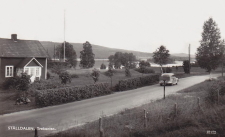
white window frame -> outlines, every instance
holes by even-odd
[[[31,73],[31,68],[34,68],[34,72],[36,75],[36,71],[38,67],[39,69],[39,75],[34,76],[37,77],[39,77],[40,80],[41,74],[41,68],[43,67],[37,66],[27,66],[29,67],[24,67],[24,72],[25,74],[25,69],[28,69],[28,75],[32,74]]]
[[[14,66],[10,65],[6,66],[5,67],[5,77],[13,77],[14,75]],[[12,76],[8,75],[7,74],[7,68],[9,68],[9,72],[11,67],[12,69],[10,70],[12,70],[11,74],[12,72]],[[10,75],[10,72],[9,73]]]

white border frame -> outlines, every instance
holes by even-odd
[[[14,77],[14,66],[12,65],[9,65],[5,66],[5,77]],[[8,68],[12,67],[12,76],[7,76],[7,68],[10,67]]]

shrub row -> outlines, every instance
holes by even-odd
[[[141,73],[147,74],[150,73],[155,73],[155,71],[149,67],[145,67],[143,68],[137,68],[133,70],[140,72]]]
[[[139,87],[150,85],[154,84],[159,81],[159,75],[148,75],[150,76],[146,76],[133,78],[122,80],[120,80],[118,84],[116,86],[116,90],[119,91],[123,91],[133,89],[135,89]]]
[[[100,83],[96,84],[77,87],[70,87],[54,89],[41,90],[37,90],[36,92],[35,99],[37,105],[42,106],[47,106],[60,104],[69,102],[76,101],[80,100],[94,97],[109,94],[113,93],[112,92],[109,88],[109,83]]]
[[[38,81],[36,81],[30,85],[30,90],[36,91],[37,90],[41,90],[52,89],[59,88],[63,86],[59,81],[53,80],[46,80],[42,79]]]
[[[172,68],[170,67],[165,67],[167,68],[163,68],[163,72],[166,73],[171,73],[172,72]]]

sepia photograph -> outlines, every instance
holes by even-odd
[[[0,137],[225,137],[225,11],[225,0],[0,0],[1,5],[0,14]]]

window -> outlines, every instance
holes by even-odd
[[[6,66],[5,69],[5,77],[13,77],[13,68],[15,67],[11,66]]]
[[[24,70],[24,72],[31,76],[38,77],[42,76],[41,75],[41,68],[39,67],[25,67]]]
[[[30,68],[30,74],[31,76],[35,76],[35,68]]]
[[[38,67],[36,69],[36,76],[39,76],[40,75],[39,72],[40,71]]]

